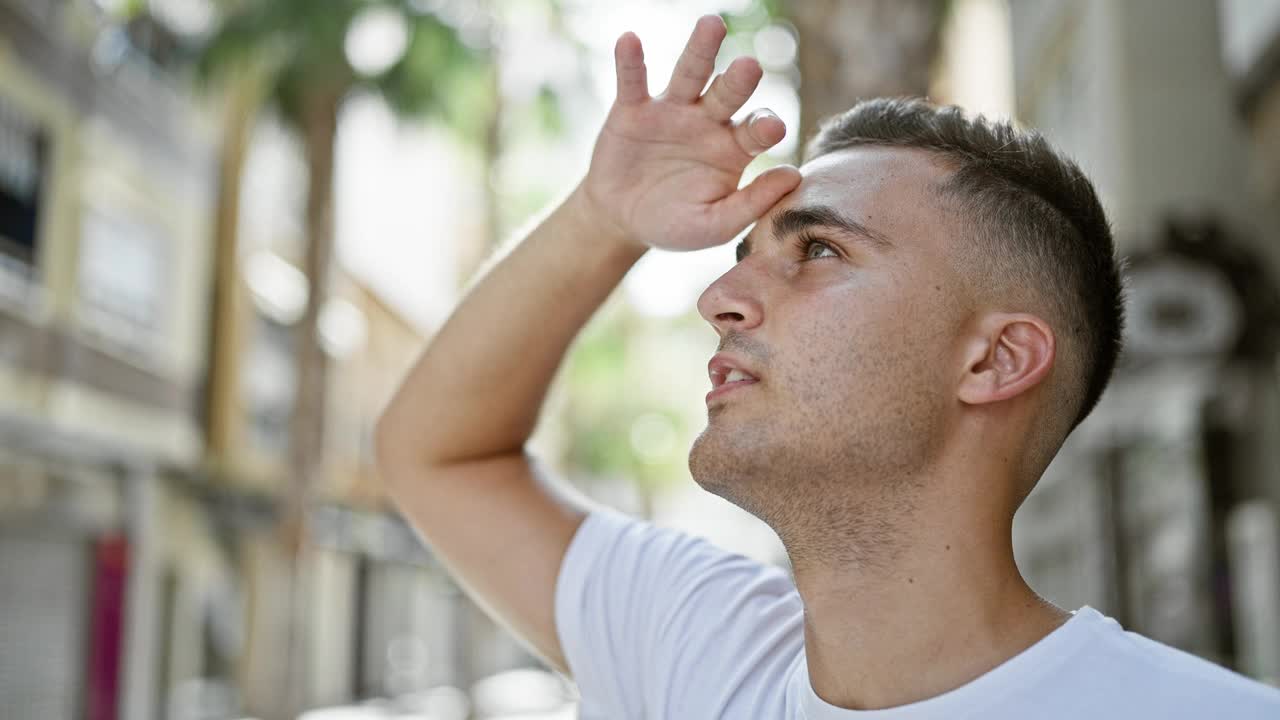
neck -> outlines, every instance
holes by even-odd
[[[820,542],[806,542],[805,532],[792,528],[779,533],[786,542],[805,607],[805,644],[810,679],[818,696],[832,705],[853,709],[878,709],[916,702],[945,692],[973,680],[1036,642],[1064,622],[1069,614],[1038,597],[1023,580],[1013,559],[1011,532],[1013,510],[1009,503],[993,502],[992,488],[1009,487],[990,475],[974,474],[970,483],[957,482],[957,476],[918,478],[895,486],[913,489],[911,501],[859,503],[858,512],[875,513],[884,541],[879,548],[866,548],[867,534],[847,540],[865,545],[842,553],[810,554],[806,549],[830,545],[830,534]]]

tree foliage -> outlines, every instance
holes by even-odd
[[[241,71],[248,62],[260,65],[267,80],[267,97],[288,123],[300,124],[307,105],[316,97],[343,97],[356,88],[377,92],[400,114],[424,117],[438,116],[456,127],[465,127],[469,100],[473,105],[479,81],[487,71],[488,57],[485,47],[473,47],[462,40],[456,27],[417,0],[258,0],[243,0],[230,4],[214,31],[194,50],[198,78],[210,82]],[[352,66],[346,52],[347,36],[357,18],[363,13],[379,7],[394,11],[404,20],[407,37],[406,49],[395,63],[375,76],[364,76]]]

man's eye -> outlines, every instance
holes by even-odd
[[[814,239],[803,239],[804,247],[804,252],[806,259],[818,259],[825,256],[821,253],[824,251],[834,257],[838,257],[838,254],[826,243],[822,241]],[[815,248],[818,250],[815,255]]]

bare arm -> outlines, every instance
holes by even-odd
[[[617,43],[618,96],[598,139],[586,178],[556,209],[468,292],[466,297],[423,354],[380,419],[376,434],[379,465],[395,502],[469,592],[557,668],[568,671],[554,626],[554,591],[561,560],[585,510],[543,479],[523,448],[534,429],[547,390],[573,338],[634,263],[651,247],[692,250],[727,242],[798,183],[795,168],[775,169],[739,191],[736,184],[750,158],[782,139],[785,128],[773,114],[757,114],[736,125],[728,121],[754,90],[761,72],[754,60],[739,59],[702,94],[725,30],[722,21],[712,15],[700,20],[664,94],[649,97],[640,41],[628,32]]]

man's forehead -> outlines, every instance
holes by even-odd
[[[883,201],[899,198],[907,202],[913,202],[945,180],[949,172],[940,166],[931,154],[920,149],[879,146],[857,146],[822,155],[801,166],[802,182],[792,195],[794,201],[805,204],[840,205],[842,200],[846,202],[870,198]]]
[[[813,208],[833,208],[847,218],[892,235],[894,226],[911,225],[924,219],[922,213],[937,212],[934,203],[928,202],[949,173],[925,150],[879,146],[859,146],[825,154],[801,166],[802,181],[796,189],[783,198],[761,217],[751,235],[772,234],[774,220],[789,210]]]

